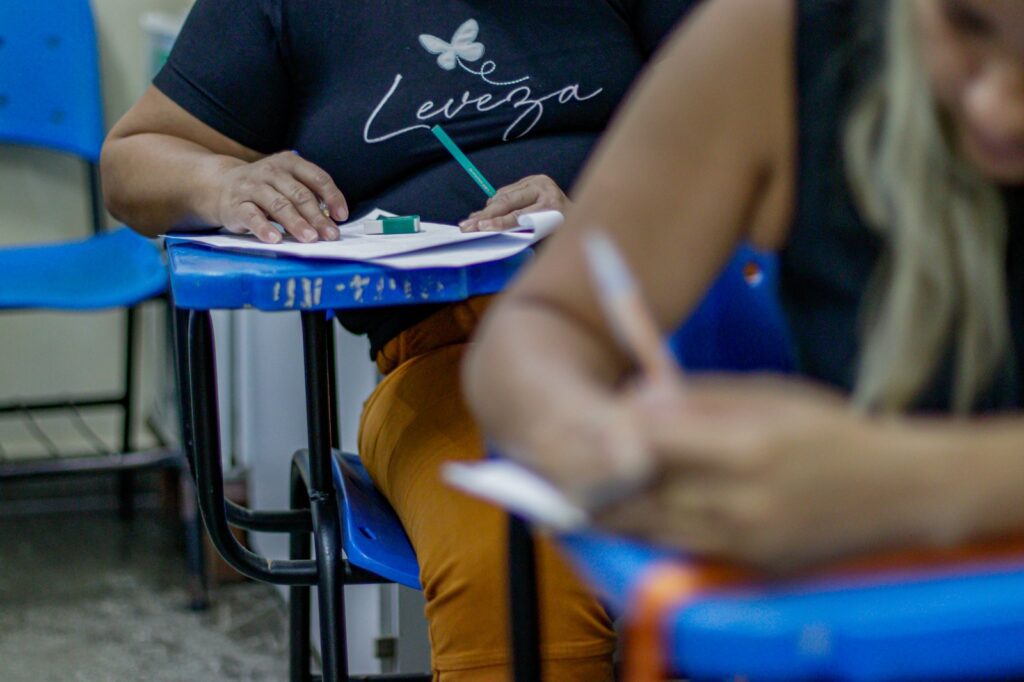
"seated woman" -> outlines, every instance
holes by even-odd
[[[1024,530],[1024,417],[1024,201],[1024,4],[978,0],[855,2],[714,0],[685,24],[638,90],[582,180],[570,220],[487,320],[467,364],[468,400],[491,437],[583,499],[596,486],[645,480],[644,491],[604,511],[610,527],[702,554],[782,571],[873,549],[942,545]],[[683,319],[741,239],[780,252],[781,291],[803,379],[725,377],[627,381],[630,365],[605,326],[581,256],[581,239],[594,225],[603,227],[622,248],[659,323],[669,330]]]
[[[218,225],[271,242],[282,239],[271,220],[301,241],[339,238],[335,223],[375,207],[474,229],[502,229],[515,225],[519,212],[567,206],[562,188],[569,186],[644,61],[691,2],[680,0],[570,0],[566,2],[465,3],[443,0],[423,2],[355,3],[332,0],[198,0],[155,84],[111,131],[101,158],[105,196],[112,214],[146,234]],[[488,301],[482,298],[451,306],[413,306],[338,315],[348,329],[369,335],[372,357],[386,377],[365,405],[360,433],[360,455],[375,481],[400,516],[418,556],[427,604],[435,676],[445,682],[503,680],[508,676],[504,518],[496,511],[442,487],[436,470],[443,460],[481,458],[484,446],[462,399],[457,376],[466,341]],[[612,631],[606,614],[554,557],[545,552],[547,613],[544,640],[550,680],[611,680]],[[439,122],[500,190],[488,202],[429,131]]]

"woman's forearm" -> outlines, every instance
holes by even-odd
[[[629,469],[628,452],[615,452],[607,434],[615,429],[620,402],[612,390],[625,367],[619,354],[605,347],[602,338],[552,307],[550,303],[513,296],[502,301],[487,319],[464,365],[464,381],[468,403],[491,440],[509,456],[520,458],[569,490],[620,475],[622,465]]]
[[[142,233],[154,236],[173,229],[219,225],[216,209],[220,176],[231,167],[244,164],[244,160],[219,154],[191,141],[159,133],[140,133],[118,138],[109,139],[104,146],[101,161],[102,184],[106,206],[114,217]]]
[[[946,470],[946,488],[950,497],[949,507],[958,511],[945,527],[938,527],[936,540],[942,543],[944,531],[949,531],[951,541],[1024,533],[1024,416],[983,418],[968,422],[936,423],[932,434],[934,446],[941,454],[941,460]]]

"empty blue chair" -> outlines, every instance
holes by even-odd
[[[0,248],[0,309],[88,310],[127,306],[125,345],[125,386],[119,394],[0,405],[0,414],[58,409],[69,404],[88,408],[118,406],[123,412],[121,452],[131,450],[131,384],[133,379],[134,317],[130,307],[165,291],[167,274],[155,247],[125,228],[104,235],[97,165],[104,133],[97,45],[91,8],[87,0],[55,0],[45,3],[0,3],[0,141],[55,150],[81,158],[89,192],[92,237],[79,242]],[[27,466],[3,466],[3,476],[32,475],[40,462]],[[46,471],[71,470],[85,465],[84,461],[46,462]],[[44,437],[43,444],[54,458],[59,454]],[[124,504],[129,505],[126,489]]]
[[[45,2],[8,2],[0,4],[0,138],[7,142],[53,149],[78,156],[90,164],[97,163],[104,136],[104,124],[96,34],[90,6],[86,0],[49,0]]]
[[[146,452],[133,452],[133,397],[136,319],[134,306],[165,292],[167,275],[160,253],[152,244],[125,227],[105,233],[97,164],[105,134],[96,33],[89,0],[48,0],[44,2],[0,2],[0,143],[48,149],[78,157],[83,163],[83,186],[88,188],[90,215],[85,221],[92,236],[74,241],[0,248],[0,310],[43,309],[57,311],[81,311],[125,308],[122,388],[114,394],[59,396],[0,404],[0,416],[21,416],[47,453],[46,458],[5,458],[0,448],[0,480],[68,473],[105,471],[119,473],[121,513],[129,515],[132,510],[133,493],[131,472],[140,467],[179,466],[181,453],[162,447]],[[90,444],[89,452],[62,453],[33,419],[35,413],[63,411]],[[120,443],[112,448],[89,427],[79,410],[118,408],[121,414]],[[202,601],[202,566],[197,535],[188,544],[192,551],[193,602],[197,607]]]

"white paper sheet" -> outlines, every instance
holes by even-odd
[[[513,256],[529,247],[536,241],[531,233],[499,233],[488,239],[482,239],[443,246],[421,251],[376,259],[372,263],[398,269],[418,269],[438,267],[462,267],[501,260]]]
[[[538,240],[531,223],[514,232],[476,232],[464,233],[456,226],[425,222],[421,223],[422,232],[416,234],[396,235],[364,235],[362,221],[395,214],[379,209],[375,210],[339,226],[342,237],[339,241],[327,242],[302,243],[287,235],[283,243],[273,244],[262,243],[252,235],[219,234],[202,236],[174,235],[181,239],[217,248],[263,255],[279,255],[302,258],[369,262],[399,269],[415,269],[435,267],[462,267],[505,259],[523,251]],[[541,237],[550,231],[537,230]]]
[[[337,241],[321,241],[310,243],[302,243],[287,235],[282,243],[270,244],[262,242],[252,235],[221,234],[209,236],[191,236],[175,235],[190,241],[219,248],[252,253],[262,253],[304,258],[361,261],[373,261],[380,258],[413,252],[440,246],[489,238],[496,234],[485,232],[464,233],[456,226],[425,222],[421,223],[422,232],[414,234],[388,235],[364,235],[361,219],[338,226],[343,238]]]

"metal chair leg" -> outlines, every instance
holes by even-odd
[[[330,402],[331,444],[334,449],[341,450],[341,437],[337,377],[337,367],[335,342],[335,326],[329,319],[325,328],[328,370],[327,377]]]
[[[310,624],[311,613],[310,602],[311,592],[309,586],[292,586],[289,590],[289,626],[290,682],[311,682],[310,662],[311,655]],[[309,509],[309,499],[304,482],[297,466],[293,462],[291,475],[290,509]],[[293,560],[310,559],[311,547],[311,537],[308,531],[291,533],[289,543],[289,558]]]
[[[124,354],[124,383],[121,398],[122,416],[121,453],[131,452],[133,443],[134,397],[136,343],[135,339],[137,308],[133,306],[128,308],[125,315]],[[133,518],[135,510],[134,500],[135,486],[134,471],[124,470],[118,473],[118,483],[119,515],[125,520]]]
[[[309,493],[318,576],[318,598],[324,682],[344,682],[348,680],[344,598],[344,567],[342,553],[342,539],[337,496],[334,488],[331,444],[334,406],[331,394],[330,327],[324,311],[302,312],[302,321],[309,449]]]
[[[172,340],[172,350],[175,372],[175,390],[178,401],[181,446],[186,455],[186,461],[181,472],[182,521],[184,526],[185,538],[187,582],[191,610],[203,610],[209,607],[209,587],[203,542],[205,534],[201,515],[198,508],[195,485],[195,467],[192,458],[192,420],[188,366],[185,360],[188,352],[188,327],[189,311],[176,309],[172,304],[168,306]]]
[[[537,585],[537,570],[534,538],[526,521],[514,515],[509,515],[509,589],[513,667],[513,678],[515,682],[540,682],[541,678],[539,599]]]
[[[181,519],[185,536],[185,545],[187,580],[187,588],[190,610],[199,611],[207,609],[209,605],[209,589],[203,541],[204,533],[202,522],[197,503],[194,482],[190,474],[185,470],[179,470],[179,484],[182,502]]]
[[[230,528],[228,506],[224,497],[224,492],[216,377],[216,365],[212,321],[209,311],[195,311],[188,316],[188,351],[184,356],[188,365],[189,394],[191,398],[191,411],[185,415],[187,440],[190,457],[196,469],[199,505],[212,543],[226,562],[241,573],[253,579],[274,584],[318,584],[319,571],[315,560],[286,560],[274,561],[256,553],[241,544]],[[260,519],[243,508],[242,515]],[[332,547],[327,555],[332,556],[338,552]]]

